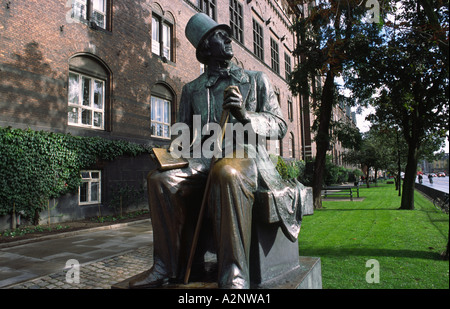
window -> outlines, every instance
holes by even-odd
[[[293,104],[290,98],[288,101],[288,118],[292,123],[293,119]]]
[[[105,82],[102,80],[75,72],[69,72],[68,116],[68,121],[69,125],[73,125],[87,127],[97,129],[104,129],[105,99]]]
[[[230,0],[229,8],[230,10],[230,26],[232,31],[232,35],[235,39],[241,43],[243,43],[243,10],[242,6],[239,2],[238,0]]]
[[[151,98],[151,135],[153,136],[165,138],[170,138],[171,134],[170,133],[170,108],[171,102],[165,99],[153,96]]]
[[[170,139],[171,135],[170,129],[173,109],[172,104],[174,101],[174,93],[166,84],[162,83],[157,83],[152,87],[151,92],[150,124],[151,132],[151,137],[157,137],[166,139]]]
[[[279,156],[281,155],[281,153],[280,140],[275,140],[275,154]]]
[[[79,188],[79,205],[96,204],[101,202],[101,171],[95,170],[89,170],[87,171],[81,171],[81,176],[82,180],[81,184]]]
[[[168,60],[172,61],[172,25],[163,20],[159,16],[153,15],[152,18],[152,52],[157,55],[164,57]]]
[[[273,154],[279,156],[281,155],[280,140],[275,140],[267,139],[266,142],[266,147],[267,151],[269,154]]]
[[[88,22],[95,26],[103,29],[107,29],[107,16],[108,0],[72,0],[72,5],[71,18],[84,22]]]
[[[197,7],[206,14],[214,20],[216,20],[216,0],[197,0]]]
[[[110,80],[111,72],[102,60],[90,54],[84,54],[82,55],[77,55],[69,59],[68,86],[68,125],[73,126],[111,131],[110,107],[111,93]]]
[[[200,74],[203,74],[205,71],[205,64],[201,63],[200,63]]]
[[[72,5],[72,13],[71,17],[74,19],[83,20],[87,20],[87,0],[73,0]]]
[[[279,73],[279,50],[278,43],[272,38],[270,39],[271,45],[271,68],[277,73]]]
[[[92,16],[91,20],[95,22],[98,26],[104,29],[106,25],[106,0],[93,0],[92,2],[93,6],[92,11]]]
[[[281,105],[280,93],[278,89],[276,89],[274,90],[277,101],[279,105],[280,107]]]
[[[289,157],[292,158],[294,157],[294,152],[295,146],[294,137],[292,133],[290,133],[289,140],[289,146],[288,144],[289,150]]]
[[[260,24],[253,19],[253,45],[254,53],[259,59],[264,60],[263,45],[263,30]]]
[[[288,79],[290,75],[292,70],[291,67],[291,59],[288,53],[286,53],[284,54],[285,64],[285,78]]]

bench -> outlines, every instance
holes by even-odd
[[[341,195],[350,196],[350,200],[353,201],[353,194],[356,190],[357,196],[359,199],[359,186],[327,186],[322,189],[325,198],[329,195]]]

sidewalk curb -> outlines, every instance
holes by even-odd
[[[48,235],[34,238],[15,241],[3,243],[0,243],[0,249],[13,247],[27,244],[42,241],[54,239],[64,238],[84,233],[99,231],[103,230],[116,229],[131,225],[140,223],[149,222],[150,224],[150,219],[144,219],[140,220],[128,222],[109,225],[102,226],[93,228],[83,229],[52,235]]]

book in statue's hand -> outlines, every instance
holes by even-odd
[[[181,157],[179,158],[174,157],[167,149],[163,148],[153,148],[152,150],[154,155],[153,157],[159,166],[160,171],[161,170],[167,170],[186,167],[190,164],[189,163],[186,159]]]

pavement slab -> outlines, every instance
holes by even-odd
[[[54,239],[37,240],[29,243],[0,249],[0,288],[27,289],[109,289],[111,285],[150,268],[153,263],[153,235],[150,220],[144,220],[116,228],[91,231],[84,231],[64,237],[59,236]],[[79,265],[77,269],[74,264],[66,265],[72,259]],[[73,280],[75,271],[78,272],[79,281]]]

